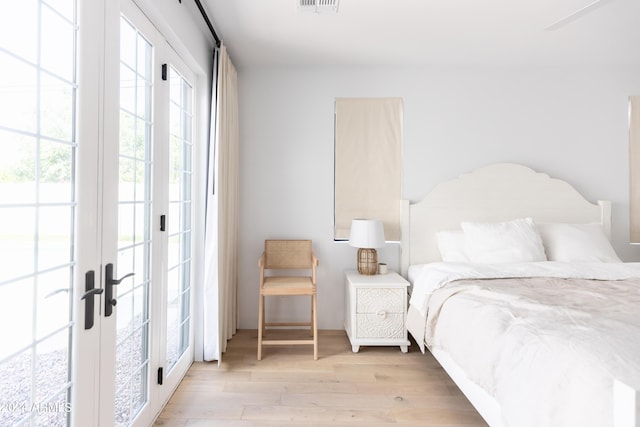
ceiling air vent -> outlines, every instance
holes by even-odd
[[[296,0],[297,4],[298,10],[303,12],[326,13],[337,13],[339,0]]]

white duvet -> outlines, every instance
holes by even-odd
[[[612,426],[613,420],[612,383],[615,378],[636,387],[640,384],[640,263],[573,263],[542,262],[538,263],[489,265],[436,263],[426,266],[413,285],[411,304],[427,316],[425,339],[430,347],[445,350],[466,373],[468,377],[495,398],[501,406],[504,424],[508,426]]]

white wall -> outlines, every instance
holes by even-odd
[[[266,238],[311,238],[320,263],[318,274],[319,328],[341,330],[343,322],[343,271],[355,267],[356,249],[333,241],[333,113],[335,97],[400,97],[404,99],[403,181],[405,199],[418,200],[439,182],[493,162],[517,162],[569,182],[589,200],[607,199],[613,202],[613,245],[624,260],[640,260],[640,248],[628,246],[628,95],[640,93],[640,69],[593,70],[581,68],[572,69],[412,68],[249,68],[240,70],[240,167],[239,296],[240,328],[255,328],[257,324],[258,290],[257,261]],[[379,259],[397,270],[399,259],[398,245],[390,245],[379,251]],[[273,303],[268,309],[275,317],[290,309]],[[308,312],[308,303],[292,301],[299,309],[296,314],[303,316]]]

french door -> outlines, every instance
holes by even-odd
[[[0,142],[0,425],[64,425],[68,421],[71,408],[70,394],[72,387],[70,366],[73,362],[71,339],[76,328],[73,315],[75,259],[74,248],[77,202],[74,186],[74,167],[77,148],[75,109],[76,78],[75,63],[77,28],[74,4],[70,2],[50,2],[27,0],[14,3],[0,14]]]
[[[80,426],[149,425],[193,359],[191,315],[191,167],[194,76],[147,18],[131,1],[24,0],[15,4],[16,14],[0,15],[0,65],[9,77],[0,82],[0,244],[0,321],[4,326],[0,333],[0,425],[75,425]]]
[[[117,165],[118,176],[104,179],[118,184],[117,206],[118,230],[109,236],[117,236],[116,248],[118,272],[116,280],[124,279],[117,287],[117,320],[115,324],[115,425],[148,425],[185,373],[193,359],[191,314],[192,230],[192,214],[193,88],[194,76],[153,25],[133,3],[122,1],[119,18],[119,125]],[[104,242],[103,252],[108,253],[113,243]],[[111,375],[108,362],[102,376]],[[103,256],[103,265],[109,265],[109,260]],[[108,388],[112,382],[100,379]],[[103,421],[109,426],[110,417]],[[109,408],[100,412],[110,413]]]

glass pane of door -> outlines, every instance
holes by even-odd
[[[75,68],[77,26],[74,0],[47,1],[24,0],[12,3],[10,12],[0,14],[0,67],[3,77],[0,81],[0,222],[0,325],[0,394],[3,407],[0,411],[0,425],[67,425],[69,421],[71,380],[72,295],[75,263],[74,250],[74,232],[76,205],[75,182],[75,159],[77,146],[75,136],[75,101],[76,93]]]
[[[189,340],[191,273],[191,219],[192,151],[192,88],[172,65],[169,74],[170,92],[169,127],[169,201],[168,230],[167,311],[167,367],[170,371],[189,345]]]
[[[120,34],[120,126],[119,149],[118,242],[118,258],[117,263],[119,274],[134,272],[134,276],[126,279],[117,286],[117,310],[115,421],[116,425],[129,425],[149,399],[149,350],[150,315],[149,292],[151,277],[151,215],[152,203],[151,184],[152,162],[151,132],[152,128],[152,62],[153,46],[131,22],[122,16]]]

